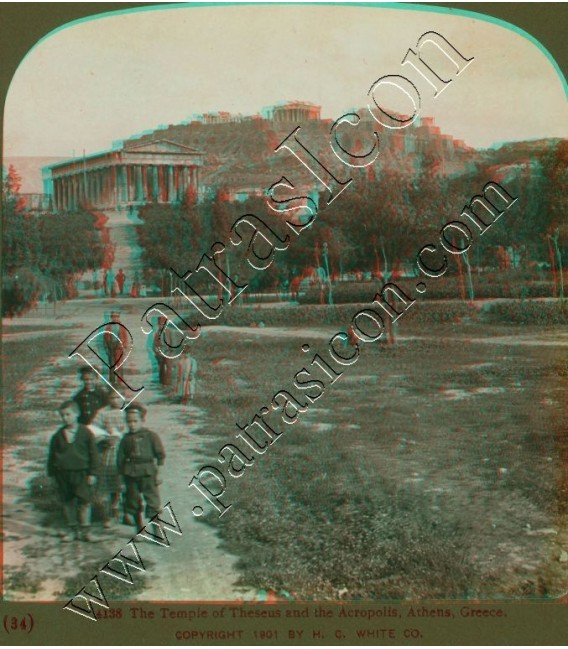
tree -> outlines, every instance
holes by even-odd
[[[568,185],[568,141],[562,139],[554,149],[544,156],[542,161],[543,175],[546,180],[545,207],[547,218],[548,216],[545,232],[545,236],[552,246],[553,252],[551,256],[551,263],[553,271],[554,293],[564,298],[563,259],[562,249],[568,244],[568,228],[566,224],[566,216],[568,212],[568,198],[565,193]]]
[[[23,202],[19,196],[20,180],[14,169],[10,168],[3,176],[2,196],[3,208],[3,253],[2,257],[3,273],[3,294],[2,305],[3,313],[13,315],[23,311],[33,305],[41,295],[49,295],[52,300],[66,297],[72,294],[75,275],[100,266],[104,255],[104,246],[97,229],[95,217],[85,212],[62,215],[48,213],[34,214],[23,211]]]

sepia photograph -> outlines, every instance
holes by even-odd
[[[5,633],[42,634],[26,604],[58,604],[50,616],[60,624],[91,631],[128,621],[164,623],[163,644],[346,644],[427,644],[436,638],[435,624],[465,623],[496,635],[510,603],[566,604],[568,587],[568,203],[568,112],[564,74],[545,47],[521,28],[481,14],[427,5],[282,4],[152,5],[108,11],[102,2],[97,14],[62,25],[38,41],[21,61],[9,85],[4,110],[2,166],[2,600],[22,611],[3,621]],[[128,642],[150,642],[142,632]],[[279,628],[289,617],[296,627]]]

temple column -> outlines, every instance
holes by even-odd
[[[63,207],[64,211],[68,211],[68,184],[67,179],[65,176],[62,180],[63,190]]]
[[[116,187],[115,191],[116,195],[116,207],[124,202],[124,188],[123,165],[115,165],[114,168],[115,169]]]
[[[85,187],[85,204],[87,207],[91,205],[92,202],[91,197],[91,174],[87,172],[86,176]]]
[[[127,202],[129,203],[133,202],[133,167],[130,165],[125,166],[126,176],[126,188]]]
[[[114,207],[118,206],[120,193],[119,190],[119,170],[117,165],[112,165],[109,170],[109,174],[111,185],[110,190],[110,199],[113,206]]]
[[[164,171],[164,165],[160,165],[157,167],[158,187],[158,201],[163,203],[167,203],[167,185],[165,180]]]
[[[99,168],[96,172],[96,190],[97,206],[100,207],[102,202],[102,173],[100,169]]]
[[[103,198],[104,206],[108,208],[110,201],[110,193],[111,189],[110,178],[110,170],[107,166],[103,169],[103,173],[104,193]]]
[[[141,165],[142,188],[142,199],[144,202],[148,202],[148,170],[146,165]]]
[[[107,166],[106,173],[106,206],[108,207],[112,206],[113,200],[113,187],[112,168]]]
[[[93,173],[93,201],[96,206],[99,207],[100,201],[100,172],[96,169]]]
[[[167,190],[167,202],[170,203],[174,200],[173,191],[173,185],[172,170],[170,165],[165,166],[165,175]]]
[[[76,202],[77,182],[76,175],[72,175],[70,179],[70,207],[71,211],[75,210],[76,206]]]
[[[180,186],[179,177],[179,168],[176,166],[174,166],[173,169],[174,194],[176,201],[180,201],[180,197],[179,184]]]
[[[142,167],[140,165],[136,165],[135,169],[136,183],[136,199],[139,203],[144,201],[144,184]]]
[[[159,169],[157,165],[153,165],[151,173],[152,183],[152,202],[159,202],[160,192],[158,173]]]
[[[86,202],[86,175],[84,171],[79,175],[79,204],[82,208]]]
[[[99,206],[103,206],[105,202],[105,180],[104,169],[100,169],[98,173],[99,181]]]
[[[128,183],[127,168],[124,164],[119,167],[119,202],[124,203],[128,202]]]

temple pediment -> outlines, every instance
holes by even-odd
[[[122,205],[180,202],[188,195],[197,196],[199,192],[198,170],[203,164],[204,153],[189,146],[163,139],[153,140],[58,163],[49,167],[49,181],[53,186],[54,203],[57,209],[72,210],[80,206],[111,208]]]
[[[125,147],[124,152],[156,154],[173,154],[196,155],[201,153],[200,151],[188,146],[166,140],[157,140],[150,142],[145,142],[137,145]]]

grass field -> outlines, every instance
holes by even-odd
[[[409,320],[400,326],[401,339],[393,347],[378,343],[362,346],[361,357],[276,441],[239,480],[229,478],[225,500],[234,506],[222,519],[209,518],[229,554],[237,556],[242,588],[273,590],[299,599],[551,597],[565,591],[567,566],[561,544],[566,542],[568,418],[563,407],[568,377],[566,347],[551,344],[563,334],[559,327],[517,327],[468,323],[426,324]],[[199,379],[196,405],[203,414],[202,424],[188,438],[199,463],[216,465],[218,449],[235,439],[236,422],[245,425],[281,389],[292,389],[293,377],[317,352],[324,353],[335,326],[314,337],[313,328],[207,329],[195,349]],[[40,476],[29,481],[31,492],[23,499],[34,503],[40,525],[58,506],[36,487],[44,484],[45,448],[29,444],[30,422],[40,417],[50,430],[58,424],[52,403],[26,389],[27,381],[38,381],[57,393],[58,381],[65,381],[63,393],[72,389],[77,379],[55,364],[47,373],[39,371],[68,352],[66,339],[39,330],[34,337],[3,342],[4,435],[21,459],[34,461]],[[67,574],[65,594],[79,588],[89,570]],[[185,481],[175,479],[173,496],[193,506]],[[183,474],[181,460],[170,454],[167,465]],[[107,549],[99,548],[88,567],[106,559]],[[305,342],[312,346],[309,355],[300,350]],[[169,423],[160,432],[168,442]]]
[[[228,550],[239,556],[244,585],[286,592],[303,599],[534,596],[558,594],[565,586],[565,571],[559,561],[565,491],[566,416],[561,407],[567,381],[560,371],[559,348],[483,341],[483,337],[526,335],[529,331],[519,328],[437,325],[429,340],[410,340],[391,347],[375,344],[364,347],[360,360],[337,381],[238,481],[230,478],[226,497],[235,507],[216,523]],[[292,376],[307,362],[299,348],[304,341],[324,351],[325,341],[275,336],[233,340],[213,333],[206,341],[214,363],[201,368],[201,399],[206,400],[212,413],[210,455],[202,458],[207,465],[236,432],[234,421],[245,425],[279,388],[291,388]]]

